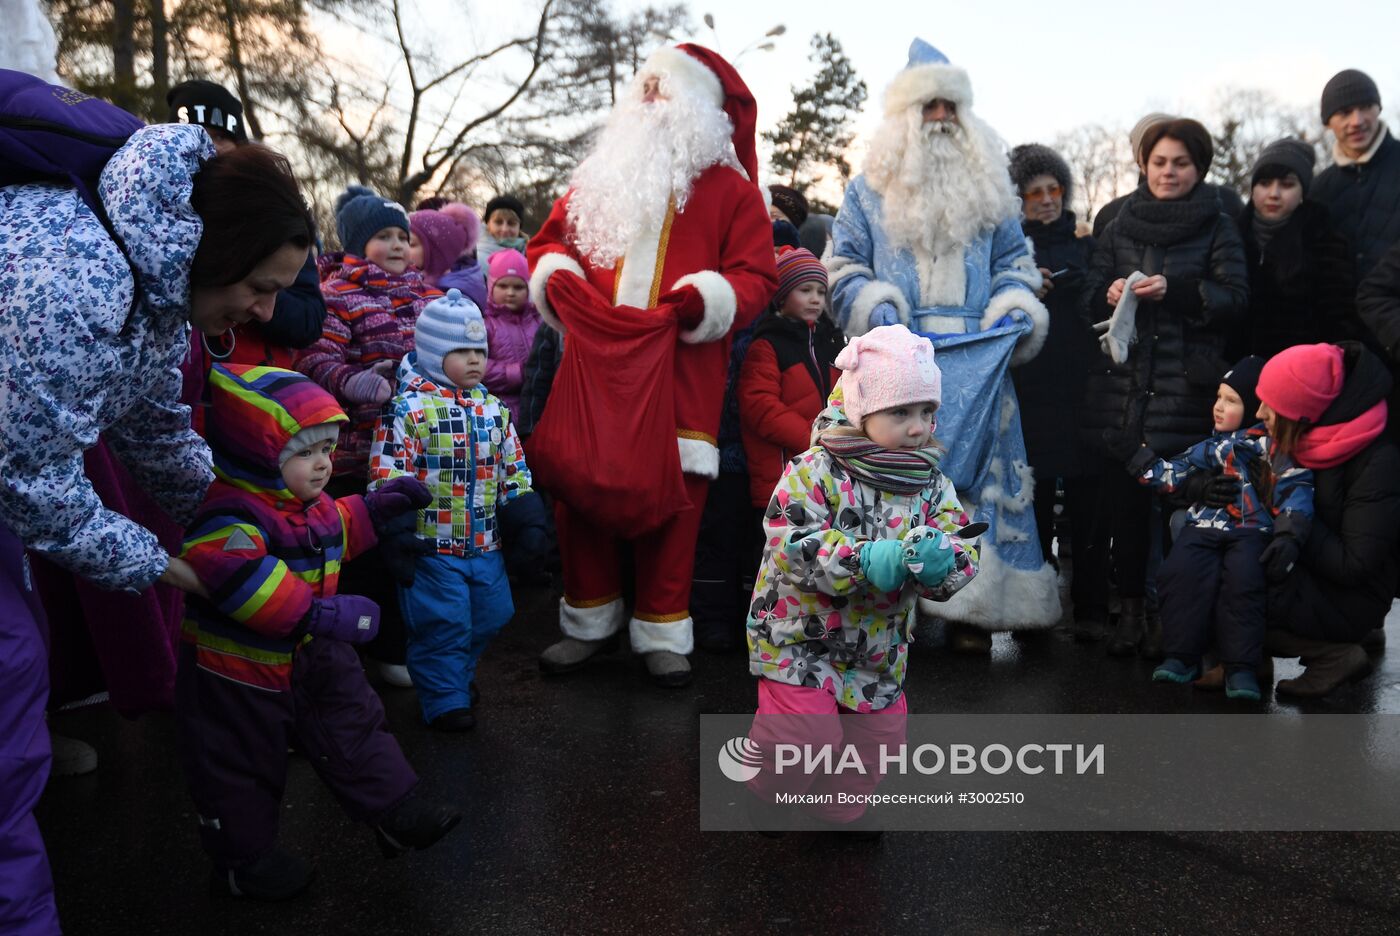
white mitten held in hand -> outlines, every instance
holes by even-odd
[[[1127,362],[1130,347],[1135,341],[1135,318],[1139,299],[1133,289],[1134,285],[1148,277],[1140,271],[1134,271],[1126,279],[1122,294],[1109,320],[1094,324],[1094,330],[1101,333],[1099,339],[1102,350],[1118,365]]]

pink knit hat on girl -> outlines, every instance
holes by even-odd
[[[852,425],[861,427],[866,416],[883,409],[929,401],[941,404],[941,372],[935,362],[934,348],[929,339],[912,334],[903,324],[878,327],[850,341],[835,359],[835,365],[843,371],[841,379],[845,412]]]
[[[504,277],[517,277],[528,284],[529,274],[526,259],[519,251],[512,249],[504,249],[492,254],[488,262],[487,289],[489,298],[497,281]]]
[[[1346,378],[1342,349],[1335,345],[1322,343],[1289,347],[1270,358],[1261,371],[1256,390],[1258,398],[1279,414],[1294,421],[1315,424],[1341,392]]]
[[[445,274],[463,250],[466,240],[466,233],[458,223],[447,215],[435,210],[418,210],[409,215],[410,230],[419,240],[422,251],[422,272],[425,279],[432,285]]]

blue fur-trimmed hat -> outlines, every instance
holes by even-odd
[[[907,66],[895,76],[885,93],[884,112],[887,117],[915,106],[921,107],[930,100],[940,98],[951,101],[960,108],[972,107],[973,99],[970,78],[964,69],[953,64],[943,52],[920,38],[915,38],[911,44]]]
[[[408,212],[399,204],[380,195],[365,186],[351,185],[337,199],[335,205],[337,233],[344,251],[352,256],[363,257],[368,241],[378,232],[386,228],[395,227],[402,229],[407,236],[410,232]]]
[[[415,329],[415,346],[417,367],[424,376],[442,385],[451,386],[452,382],[445,375],[443,362],[445,357],[453,351],[464,349],[488,350],[488,338],[483,316],[478,306],[453,287],[443,296],[426,305],[417,321]]]

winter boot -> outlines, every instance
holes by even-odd
[[[566,637],[547,648],[539,658],[540,669],[546,674],[559,675],[577,670],[598,654],[615,649],[618,645],[618,634],[598,640],[586,640],[570,637]]]
[[[1351,643],[1333,643],[1318,641],[1308,641],[1312,646],[1299,656],[1305,667],[1304,673],[1297,678],[1280,680],[1276,688],[1278,695],[1305,698],[1317,698],[1327,695],[1344,683],[1364,675],[1369,667],[1369,660],[1359,644]]]
[[[438,716],[429,723],[429,727],[442,732],[457,733],[468,731],[475,727],[476,723],[475,715],[471,709],[453,709]]]
[[[1200,673],[1199,666],[1176,657],[1169,657],[1154,669],[1152,676],[1153,682],[1167,682],[1179,684],[1183,684],[1194,680]]]
[[[85,775],[96,771],[98,764],[97,752],[92,746],[80,740],[50,733],[52,755],[52,762],[50,770],[50,777],[64,777]]]
[[[657,685],[668,688],[677,688],[689,684],[692,677],[691,668],[688,660],[684,655],[668,651],[654,651],[644,654],[647,671]]]
[[[1231,668],[1225,676],[1225,693],[1228,698],[1252,701],[1259,701],[1261,697],[1260,685],[1254,670],[1247,667],[1241,668]]]
[[[1108,656],[1124,657],[1133,655],[1138,649],[1143,640],[1144,632],[1144,598],[1139,597],[1125,597],[1121,599],[1121,608],[1116,628],[1107,648]]]
[[[1088,612],[1082,618],[1077,615],[1066,630],[1075,642],[1097,642],[1106,638],[1108,630],[1106,611]]]
[[[379,676],[384,684],[398,688],[412,688],[413,684],[410,674],[405,664],[396,664],[379,661],[374,661]]]
[[[963,654],[986,656],[990,654],[992,647],[992,634],[980,628],[958,623],[948,623],[948,646],[952,651]]]
[[[458,824],[463,816],[454,808],[426,801],[411,793],[410,796],[389,812],[375,828],[376,839],[384,857],[392,859],[411,849],[423,850],[434,844]]]
[[[216,867],[211,875],[211,891],[216,894],[268,901],[280,901],[290,899],[305,890],[315,875],[313,867],[303,859],[274,848],[247,865],[236,869],[221,869]]]
[[[1159,606],[1155,599],[1150,599],[1145,602],[1145,632],[1138,649],[1139,655],[1144,659],[1155,662],[1163,659],[1162,638],[1162,625]]]

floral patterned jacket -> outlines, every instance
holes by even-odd
[[[913,612],[918,596],[945,601],[976,576],[978,556],[974,546],[952,536],[955,558],[954,570],[938,585],[926,589],[910,576],[898,592],[876,592],[861,572],[859,551],[864,543],[879,539],[902,539],[913,528],[927,525],[952,535],[970,522],[951,483],[937,472],[930,485],[915,495],[892,495],[851,477],[823,448],[816,445],[789,463],[764,514],[766,543],[747,622],[751,674],[794,685],[825,689],[845,708],[860,712],[875,712],[897,701],[903,690]],[[826,424],[846,425],[837,390],[822,418]]]
[[[190,202],[194,175],[215,152],[207,132],[194,125],[156,125],[138,130],[104,167],[98,190],[114,230],[128,249],[130,265],[75,189],[55,184],[12,185],[0,189],[0,480],[0,519],[31,548],[102,587],[140,592],[164,571],[170,559],[151,532],[105,508],[84,475],[83,454],[101,435],[138,481],[178,523],[189,522],[213,479],[208,447],[191,429],[189,407],[180,404],[182,362],[189,346],[189,270],[204,229]]]

